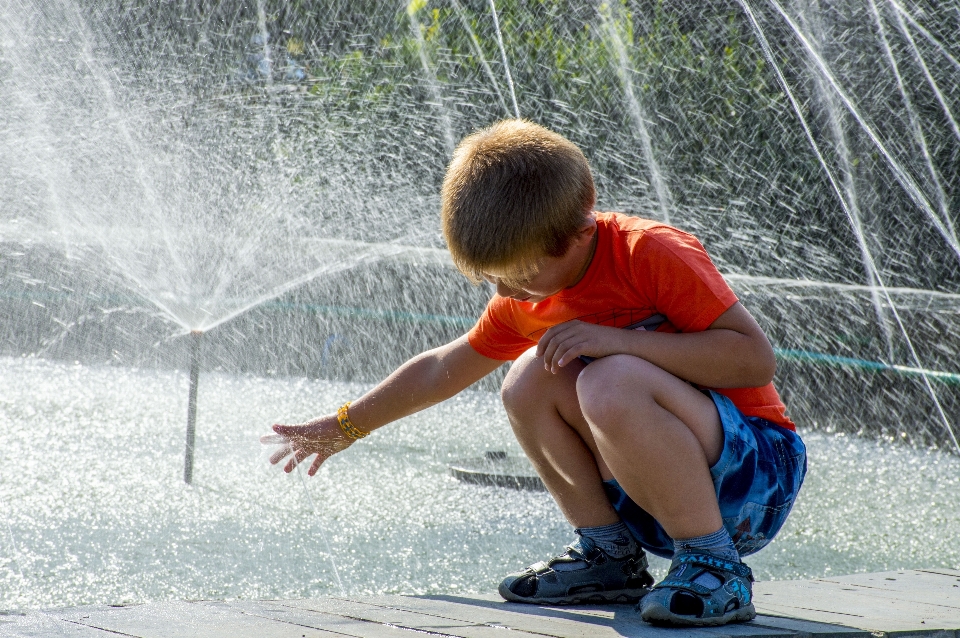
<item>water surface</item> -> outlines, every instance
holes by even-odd
[[[265,378],[208,373],[201,376],[194,486],[182,484],[182,462],[187,382],[186,372],[86,366],[31,358],[0,358],[0,611],[97,603],[126,603],[191,598],[252,598],[391,593],[424,594],[493,592],[504,574],[552,555],[571,539],[571,530],[548,495],[460,484],[447,473],[447,462],[498,448],[519,454],[497,394],[472,391],[380,431],[330,460],[315,478],[304,481],[269,466],[257,437],[276,421],[296,422],[334,408],[365,390],[361,385],[297,378]],[[810,472],[799,503],[776,542],[748,561],[759,579],[803,578],[902,568],[955,567],[960,561],[959,458],[950,454],[815,432],[804,432],[810,453]],[[667,562],[652,557],[655,572],[662,576]]]

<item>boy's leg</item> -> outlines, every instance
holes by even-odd
[[[689,539],[713,533],[723,526],[710,468],[720,458],[724,442],[723,428],[713,401],[691,385],[643,359],[626,355],[616,355],[594,361],[578,375],[576,389],[580,407],[600,456],[626,493],[639,505],[653,516],[672,539]]]
[[[501,392],[504,405],[518,441],[569,523],[577,528],[607,525],[619,521],[619,517],[605,495],[601,481],[612,478],[597,449],[588,425],[580,409],[576,393],[577,376],[584,366],[578,359],[555,374],[545,370],[541,359],[534,356],[531,349],[514,363],[504,381]]]
[[[677,547],[668,576],[639,604],[642,617],[650,622],[701,626],[753,619],[755,615],[751,591],[752,572],[742,563],[724,526],[710,468],[718,462],[724,450],[724,428],[714,400],[674,376],[644,360],[620,354],[595,361],[578,375],[577,395],[597,449],[625,492],[660,523]]]
[[[503,385],[503,399],[516,436],[568,520],[576,527],[600,526],[619,520],[603,491],[602,480],[615,477],[630,497],[658,520],[672,538],[693,538],[717,531],[723,525],[709,468],[719,458],[723,445],[723,430],[712,400],[685,382],[640,358],[623,355],[602,358],[586,366],[574,361],[555,375],[544,369],[542,361],[528,352],[515,362]]]
[[[579,361],[555,375],[545,371],[541,360],[533,357],[531,351],[516,362],[505,380],[502,394],[509,417],[519,441],[570,523],[575,527],[578,538],[564,554],[507,577],[500,586],[500,594],[510,601],[558,604],[613,602],[635,602],[648,592],[654,581],[648,572],[646,556],[607,499],[602,480],[612,477],[600,458],[576,399],[576,376],[583,365]]]

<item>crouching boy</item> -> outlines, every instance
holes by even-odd
[[[454,263],[471,280],[492,282],[497,292],[472,330],[461,338],[411,359],[368,393],[332,414],[301,425],[277,425],[266,441],[281,444],[270,462],[286,460],[285,471],[316,454],[308,473],[313,475],[325,459],[379,427],[449,398],[510,360],[514,361],[502,388],[503,403],[518,440],[577,535],[559,556],[507,576],[498,589],[506,600],[529,603],[637,602],[643,620],[664,624],[711,625],[753,619],[752,572],[739,558],[762,549],[783,526],[807,470],[805,450],[771,381],[775,367],[773,351],[762,330],[732,292],[695,237],[663,224],[614,213],[594,213],[595,189],[588,164],[580,149],[559,135],[527,121],[507,120],[467,137],[458,147],[445,177],[442,194],[442,226]],[[648,571],[645,550],[673,560],[667,577],[656,586]]]

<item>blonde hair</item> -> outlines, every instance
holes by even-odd
[[[456,149],[443,181],[441,215],[443,231],[455,266],[475,283],[493,270],[506,283],[526,280],[536,274],[541,257],[563,255],[595,203],[595,188],[588,162],[580,149],[561,135],[526,120],[511,119],[498,122],[465,138]]]

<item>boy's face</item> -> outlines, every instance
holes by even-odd
[[[497,294],[503,297],[509,297],[521,302],[538,303],[578,283],[585,273],[593,255],[596,236],[596,219],[591,215],[574,238],[568,249],[562,256],[556,257],[546,256],[539,259],[537,274],[525,281],[519,283],[513,282],[510,287],[503,283],[501,276],[494,272],[484,273],[484,278],[496,286]]]

